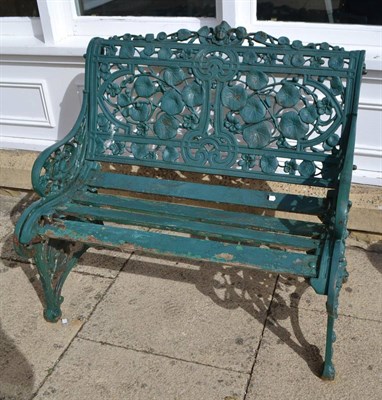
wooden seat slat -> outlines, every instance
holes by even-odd
[[[65,215],[92,218],[98,221],[103,221],[114,222],[120,224],[133,225],[164,230],[187,233],[201,237],[205,237],[228,241],[235,241],[250,244],[263,244],[307,250],[314,250],[318,247],[320,240],[310,238],[279,233],[240,227],[220,224],[216,224],[198,221],[199,208],[194,207],[195,215],[194,220],[189,220],[175,216],[165,215],[160,213],[144,214],[138,212],[114,210],[102,208],[69,204],[57,209],[57,212]]]
[[[229,187],[221,185],[202,184],[198,183],[153,178],[104,172],[99,172],[91,176],[87,183],[88,185],[97,188],[121,190],[158,195],[170,196],[189,199],[241,205],[263,208],[267,209],[316,215],[322,215],[327,209],[327,200],[323,198],[289,194],[259,191],[255,190]]]
[[[94,246],[100,245],[113,248],[117,247],[126,251],[137,249],[141,249],[150,253],[169,255],[175,255],[187,258],[207,261],[222,262],[231,265],[255,267],[261,268],[265,265],[271,272],[287,273],[292,272],[307,277],[315,277],[317,273],[317,256],[249,246],[232,244],[193,238],[175,236],[161,233],[111,226],[102,226],[77,221],[57,220],[50,225],[39,228],[39,233],[50,238],[72,240],[79,241]]]
[[[130,210],[152,214],[160,213],[164,215],[171,215],[190,220],[210,222],[230,226],[253,227],[269,231],[282,232],[294,235],[309,236],[318,235],[324,232],[325,228],[325,224],[306,221],[281,218],[265,215],[259,215],[255,213],[223,210],[209,207],[203,208],[198,206],[196,215],[194,206],[169,202],[150,200],[138,198],[103,194],[99,194],[88,192],[81,192],[73,196],[73,201],[79,204],[101,207],[108,207],[114,209]]]

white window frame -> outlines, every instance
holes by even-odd
[[[41,22],[39,17],[4,17],[0,19],[0,36],[12,36],[16,35],[25,36],[33,36],[37,38],[42,38],[42,31]]]
[[[232,26],[244,26],[250,31],[257,31],[262,30],[276,37],[287,36],[294,40],[303,38],[304,42],[327,42],[345,47],[347,49],[366,49],[367,67],[373,69],[382,70],[382,26],[313,23],[301,22],[258,21],[256,17],[257,0],[216,0],[217,18],[175,17],[121,17],[81,16],[77,15],[75,0],[37,0],[40,14],[40,18],[0,18],[1,29],[0,33],[2,53],[12,54],[61,55],[79,55],[83,53],[90,38],[101,34],[105,37],[127,33],[157,33],[161,31],[171,33],[181,28],[197,30],[204,25],[214,25],[225,19]]]

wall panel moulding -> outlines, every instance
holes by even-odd
[[[55,127],[55,121],[47,85],[45,81],[3,81],[0,82],[0,124],[30,126]]]

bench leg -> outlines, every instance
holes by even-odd
[[[325,360],[322,373],[321,378],[325,380],[334,380],[335,376],[335,369],[332,361],[333,349],[333,343],[335,342],[336,338],[334,330],[334,324],[336,317],[328,313],[327,324],[326,348],[325,356]]]
[[[55,240],[48,240],[34,245],[34,258],[39,274],[45,301],[44,318],[50,322],[56,322],[62,315],[60,306],[64,299],[61,295],[61,291],[64,283],[70,271],[76,264],[79,258],[88,248],[84,245],[80,245],[80,249],[76,251],[71,251],[72,243]]]
[[[336,339],[334,328],[334,323],[338,316],[338,301],[339,293],[341,289],[343,281],[347,278],[348,274],[346,270],[346,262],[344,256],[344,243],[341,241],[337,241],[335,245],[331,268],[331,272],[328,291],[328,296],[326,305],[328,314],[327,321],[326,347],[324,364],[321,378],[327,380],[334,380],[335,376],[335,369],[332,361],[333,351],[333,344]]]

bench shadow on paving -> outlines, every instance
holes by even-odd
[[[378,241],[378,242],[371,244],[367,249],[367,255],[370,262],[375,268],[378,272],[382,274],[382,255],[381,257],[382,251],[382,241]]]
[[[14,340],[7,335],[3,330],[1,326],[1,320],[0,322],[0,360],[6,360],[6,370],[1,372],[2,378],[0,376],[0,399],[3,399],[2,393],[12,392],[12,397],[4,397],[4,399],[15,399],[28,398],[34,393],[34,383],[35,379],[33,366],[15,344]],[[28,376],[28,380],[24,378]]]
[[[298,310],[299,302],[309,285],[304,281],[294,282],[293,291],[290,295],[289,303],[282,297],[274,293],[275,284],[288,283],[291,278],[286,276],[271,274],[266,272],[245,268],[227,267],[210,263],[202,263],[183,259],[177,259],[170,257],[161,257],[161,263],[150,263],[146,256],[143,263],[131,258],[122,271],[127,273],[162,279],[176,280],[195,286],[201,294],[209,298],[219,307],[230,310],[237,309],[242,309],[252,318],[263,326],[269,313],[270,301],[278,308],[277,319],[266,326],[270,331],[301,357],[315,375],[319,376],[321,371],[323,359],[317,346],[307,342],[299,325]],[[294,336],[277,322],[290,319]],[[177,267],[179,263],[184,263],[192,268]],[[214,316],[211,316],[211,324],[214,320]],[[292,336],[296,337],[297,341],[292,340]],[[138,255],[145,253],[134,253]]]

